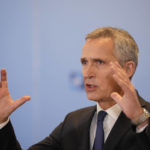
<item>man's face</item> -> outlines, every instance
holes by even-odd
[[[115,56],[114,51],[114,44],[111,38],[100,38],[96,39],[88,39],[83,47],[81,59],[82,67],[82,71],[84,82],[85,90],[87,94],[88,99],[96,101],[104,101],[109,102],[113,100],[110,98],[110,94],[115,91],[118,92],[120,92],[120,88],[116,82],[114,80],[112,76],[112,74],[110,66],[110,62],[114,62],[118,60],[117,59]]]

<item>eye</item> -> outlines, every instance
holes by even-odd
[[[87,64],[87,60],[85,59],[81,59],[81,64],[83,65]]]
[[[96,62],[98,64],[104,64],[104,61],[100,59],[97,59]]]

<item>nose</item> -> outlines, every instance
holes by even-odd
[[[83,78],[90,79],[94,78],[95,77],[95,73],[94,66],[91,64],[87,65],[85,68],[84,66],[82,70],[83,74]]]

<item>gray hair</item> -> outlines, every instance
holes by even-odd
[[[122,29],[111,27],[102,27],[104,28],[99,28],[88,34],[85,39],[87,40],[90,39],[104,38],[110,38],[114,41],[115,49],[115,54],[121,66],[122,66],[128,61],[133,61],[135,64],[135,70],[138,64],[138,54],[139,52],[138,47],[133,37],[126,31]]]

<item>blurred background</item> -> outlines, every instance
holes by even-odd
[[[150,11],[150,0],[112,0],[114,1],[106,0],[12,0],[0,0],[0,68],[6,68],[8,73],[8,80],[10,92],[14,100],[26,95],[30,95],[32,99],[17,110],[10,116],[18,139],[24,150],[25,150],[31,145],[41,140],[50,134],[53,129],[62,121],[68,112],[90,105],[95,105],[95,103],[87,100],[83,87],[81,71],[80,59],[82,47],[85,41],[84,39],[86,34],[96,28],[106,26],[110,26],[122,28],[128,31],[134,37],[138,44],[140,51],[139,64],[135,75],[133,79],[133,83],[143,97],[149,101],[150,101],[149,89],[150,89],[150,71],[149,67],[150,63],[150,21],[149,17]]]

